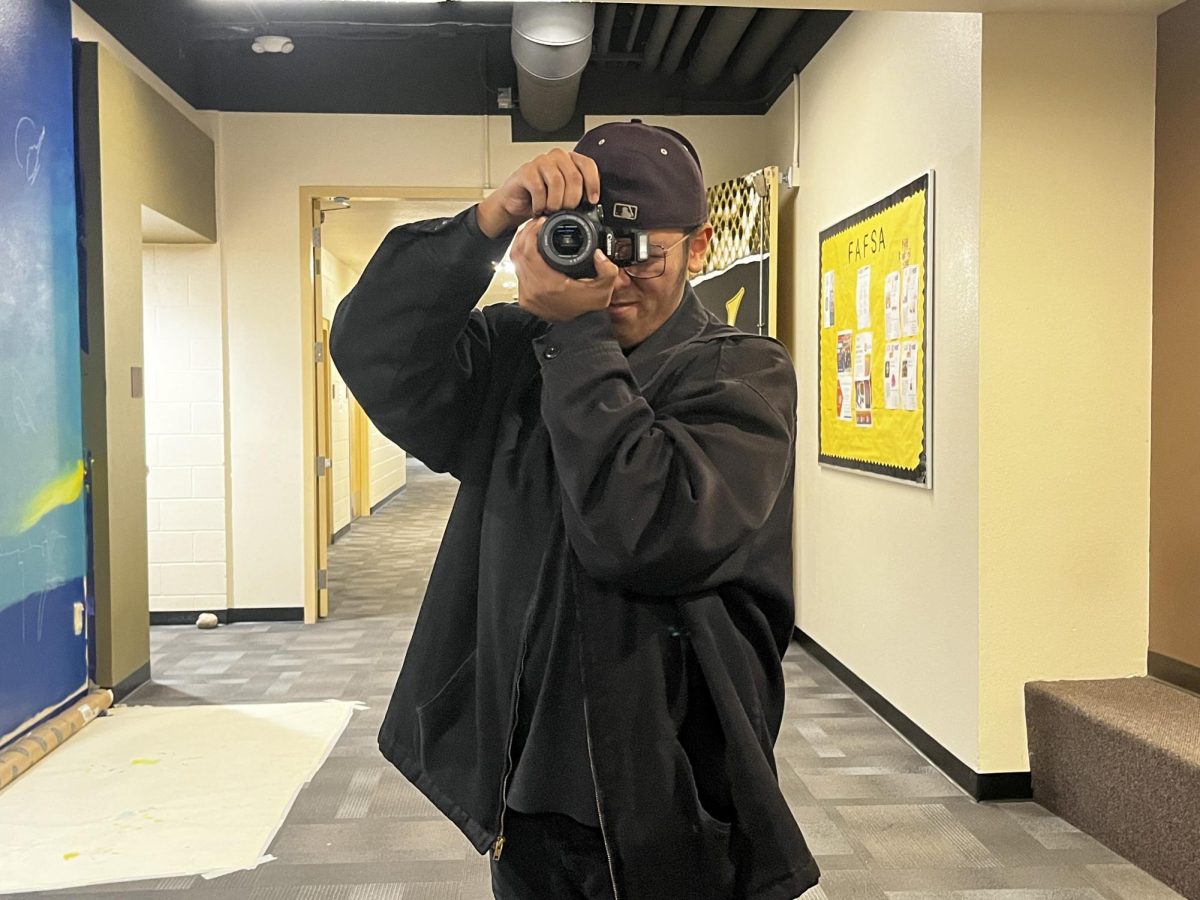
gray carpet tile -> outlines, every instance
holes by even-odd
[[[370,708],[356,713],[327,761],[301,792],[268,852],[278,859],[251,870],[209,879],[191,876],[16,896],[246,900],[485,900],[491,898],[488,864],[430,804],[377,753],[376,734],[404,654],[456,489],[455,481],[411,464],[408,488],[372,517],[358,521],[330,550],[330,616],[313,627],[295,623],[244,623],[203,631],[182,625],[152,628],[152,682],[135,691],[127,703],[158,705],[338,699],[362,701]],[[784,663],[789,702],[777,749],[780,781],[787,799],[825,873],[822,882],[804,900],[1170,900],[1179,896],[1076,829],[1032,803],[979,805],[969,799],[799,647],[792,647]]]

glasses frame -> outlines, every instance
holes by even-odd
[[[666,273],[666,261],[670,252],[693,236],[693,232],[688,232],[671,245],[664,247],[655,243],[649,246],[662,251],[662,256],[652,256],[646,260],[627,266],[622,269],[630,278],[641,280],[649,280],[660,277]],[[661,260],[661,270],[652,275],[637,274],[631,270],[647,263],[653,260]]]

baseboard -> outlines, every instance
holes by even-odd
[[[405,492],[407,488],[407,483],[406,483],[395,490],[378,503],[371,507],[371,513],[373,514],[386,505],[395,499],[401,494]]]
[[[211,612],[216,616],[220,624],[231,624],[251,622],[298,621],[304,620],[304,611],[302,607],[280,607],[275,608],[238,608],[207,610],[175,611],[150,611],[150,625],[195,625],[198,616],[204,612]]]
[[[1200,668],[1196,667],[1177,659],[1153,652],[1148,652],[1148,675],[1200,695]]]
[[[148,662],[115,686],[110,687],[114,698],[114,705],[123,701],[126,697],[143,684],[151,680],[151,664]]]
[[[878,715],[909,741],[939,769],[977,801],[998,801],[1027,800],[1032,798],[1031,774],[1027,772],[977,773],[906,716],[803,631],[796,627],[794,637],[802,647],[827,668]]]
[[[332,535],[330,544],[335,544],[346,534],[352,529],[353,522],[348,523]]]

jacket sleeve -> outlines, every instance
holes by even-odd
[[[534,342],[543,376],[542,413],[550,434],[562,494],[567,536],[584,569],[594,578],[640,594],[670,596],[701,591],[736,578],[743,566],[756,530],[766,522],[793,467],[796,391],[794,369],[782,345],[758,338],[720,340],[718,352],[710,353],[670,391],[670,399],[653,409],[640,391],[603,311],[558,325]]]
[[[352,394],[383,434],[436,471],[456,472],[485,402],[496,337],[493,319],[474,308],[494,273],[492,262],[501,259],[511,235],[493,241],[477,230],[474,207],[453,218],[423,221],[400,226],[389,233],[364,270],[359,282],[339,305],[331,327],[330,353]]]

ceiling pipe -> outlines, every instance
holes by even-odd
[[[660,68],[663,73],[669,75],[674,73],[682,60],[683,55],[705,11],[705,7],[699,6],[688,6],[678,18],[678,23],[671,36],[664,52]]]
[[[609,49],[617,7],[615,3],[607,3],[601,6],[600,15],[600,21],[596,46],[596,56],[603,56],[607,54]]]
[[[688,74],[689,80],[700,86],[709,85],[717,79],[758,10],[754,9],[725,7],[718,10],[709,23],[692,59]]]
[[[665,5],[658,8],[657,14],[645,48],[641,65],[641,71],[651,71],[658,66],[664,49],[679,12],[679,7],[674,5]]]
[[[568,124],[574,113],[583,71],[591,54],[595,12],[594,4],[577,2],[552,2],[548,3],[517,3],[513,5],[511,47],[517,70],[520,113],[527,123],[538,131],[553,132]]]
[[[734,84],[745,85],[753,81],[766,66],[770,59],[803,14],[803,10],[791,9],[770,9],[763,11],[756,17],[739,47],[731,64],[730,77]]]
[[[643,4],[638,4],[635,10],[632,24],[626,40],[625,50],[626,54],[631,52],[636,41],[637,36],[644,15],[645,7]]]

